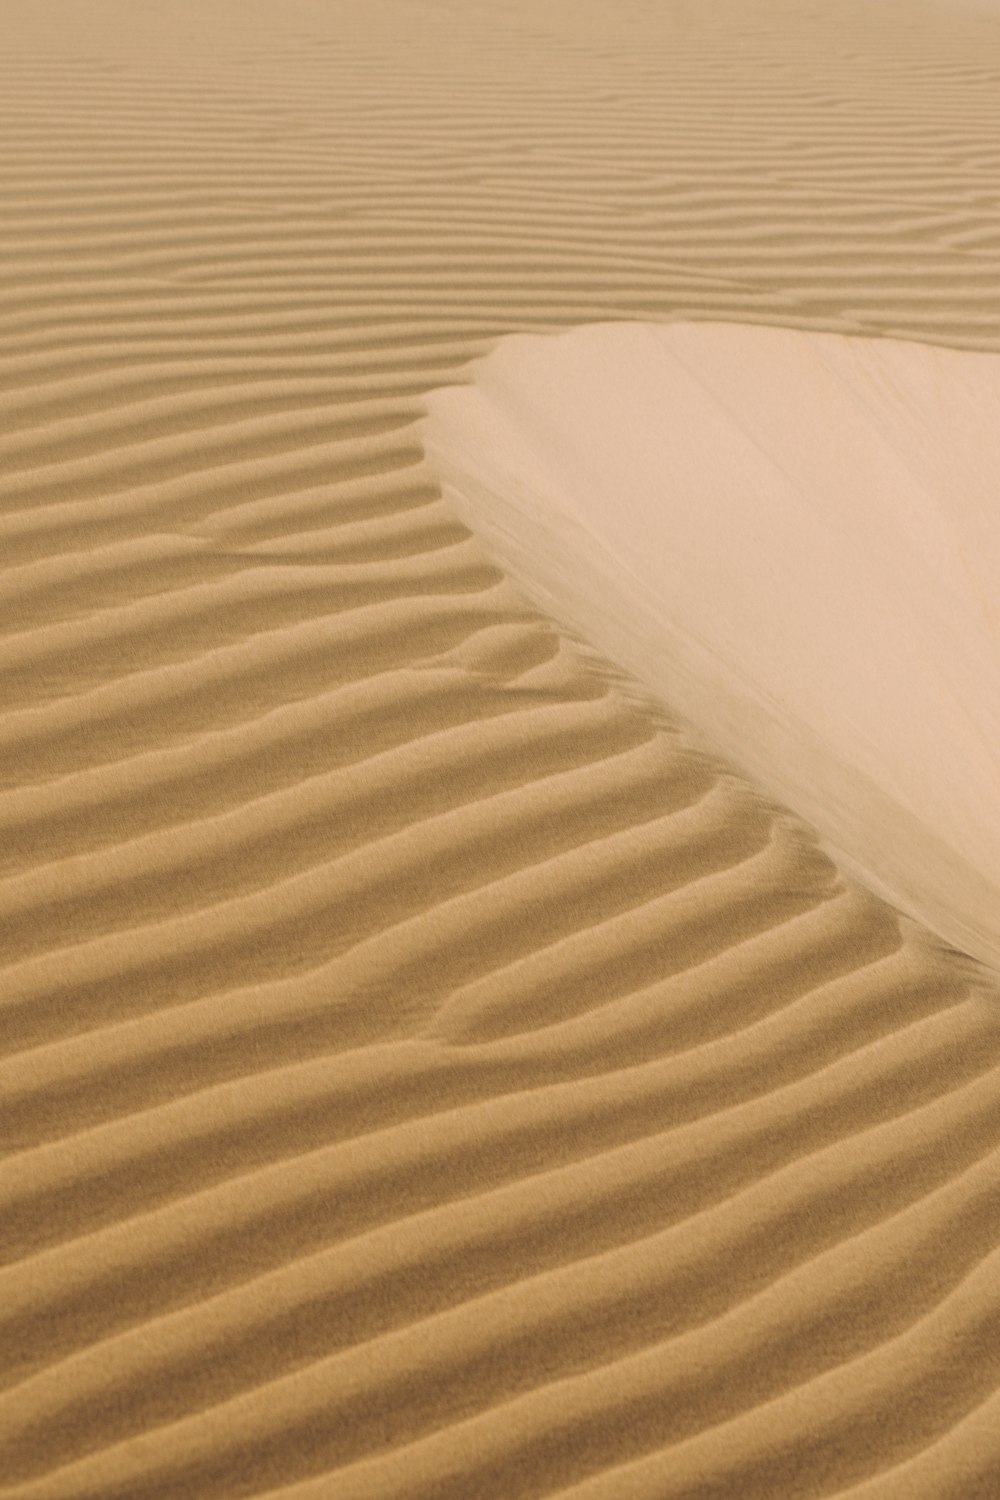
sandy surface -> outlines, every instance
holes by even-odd
[[[819,831],[841,865],[948,942],[1000,973],[1000,822],[983,811],[1000,807],[1000,355],[898,340],[741,324],[678,322],[588,325],[559,336],[512,335],[473,368],[473,383],[433,392],[420,437],[449,502],[534,601],[702,733],[704,742]]]
[[[512,0],[125,4],[125,0],[6,0],[0,75],[2,290],[0,590],[0,1119],[0,1495],[21,1500],[529,1500],[558,1493],[576,1500],[989,1500],[1000,1491],[1000,1020],[951,961],[840,873],[807,832],[591,667],[505,577],[442,500],[417,427],[428,391],[451,384],[502,335],[620,319],[735,320],[1000,350],[1000,26],[978,13],[872,0],[720,0],[713,4]]]

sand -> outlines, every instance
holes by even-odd
[[[735,323],[588,325],[557,337],[508,337],[473,371],[473,384],[433,393],[421,437],[448,502],[538,604],[701,732],[706,744],[818,830],[839,864],[943,939],[1000,973],[1000,825],[983,810],[1000,806],[1000,356],[903,341]]]
[[[521,1500],[548,1495],[627,1500],[990,1500],[1000,1489],[1000,1016],[961,963],[835,865],[808,826],[697,745],[666,697],[654,710],[608,677],[517,586],[450,508],[419,436],[430,393],[457,384],[501,337],[624,320],[762,324],[1000,353],[1000,25],[975,11],[878,0],[720,0],[712,5],[557,0],[126,4],[124,0],[6,0],[0,74],[3,375],[0,397],[0,1040],[0,1494],[13,1500]]]

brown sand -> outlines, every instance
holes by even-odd
[[[987,1500],[1000,1494],[1000,1015],[970,992],[963,969],[839,874],[801,829],[594,673],[501,575],[442,502],[416,433],[424,399],[503,334],[619,318],[743,320],[1000,349],[1000,27],[980,13],[879,0],[490,0],[257,0],[139,5],[121,0],[6,0],[0,78],[3,295],[0,815],[4,1162],[0,1163],[0,1493],[12,1500],[530,1500],[731,1500]]]

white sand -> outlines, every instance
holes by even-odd
[[[476,366],[473,386],[435,393],[423,437],[451,501],[529,591],[601,652],[686,713],[714,746],[811,822],[868,882],[968,953],[1000,966],[1000,356],[907,343],[744,324],[594,325],[554,337],[512,337]]]

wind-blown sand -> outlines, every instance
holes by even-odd
[[[744,325],[676,324],[582,327],[557,339],[522,336],[504,341],[475,371],[474,385],[435,393],[421,437],[449,501],[538,603],[696,725],[714,748],[817,828],[864,882],[1000,973],[1000,821],[983,811],[1000,807],[1000,357],[900,341]]]
[[[659,1500],[989,1500],[1000,1488],[1000,1017],[954,960],[835,868],[808,831],[593,669],[509,580],[443,501],[417,427],[429,392],[456,384],[500,336],[616,320],[738,321],[1000,351],[1000,26],[973,13],[869,0],[720,0],[712,5],[560,0],[124,4],[124,0],[7,0],[0,70],[3,355],[0,546],[0,1118],[0,1494],[19,1500],[521,1500],[548,1495]]]

